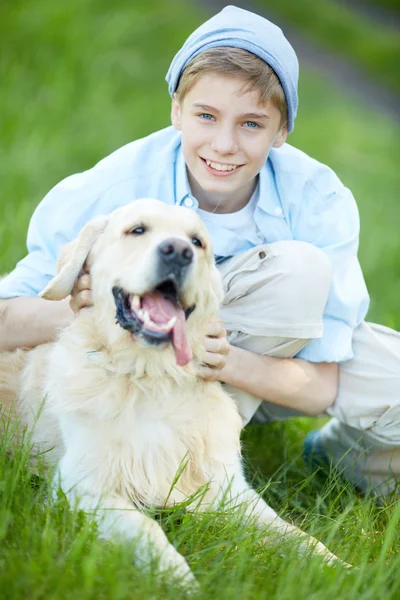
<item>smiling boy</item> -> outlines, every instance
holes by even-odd
[[[54,338],[59,328],[68,325],[75,311],[91,303],[89,273],[79,279],[70,302],[48,302],[36,296],[54,274],[59,247],[74,238],[87,220],[139,198],[148,196],[198,211],[209,230],[226,292],[220,314],[224,325],[212,323],[204,345],[203,377],[223,381],[236,400],[245,425],[252,418],[261,423],[298,414],[319,414],[325,411],[334,418],[308,440],[306,450],[341,465],[347,478],[362,489],[384,493],[393,488],[400,473],[400,333],[364,322],[369,299],[357,257],[359,221],[355,200],[332,171],[284,142],[294,125],[297,108],[298,65],[296,55],[280,29],[262,17],[234,7],[227,7],[193,32],[173,60],[167,76],[172,102],[172,126],[121,148],[88,171],[65,179],[46,196],[32,217],[28,235],[29,254],[0,285],[0,346],[5,349],[36,345]]]

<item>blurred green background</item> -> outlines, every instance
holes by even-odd
[[[0,74],[2,91],[0,97],[1,132],[0,143],[1,216],[0,229],[0,273],[10,270],[25,253],[25,239],[30,214],[47,191],[63,177],[88,168],[121,145],[169,124],[169,96],[164,78],[171,59],[189,33],[212,13],[202,3],[177,0],[68,0],[3,0],[0,6]],[[369,318],[400,330],[400,283],[399,124],[379,110],[357,100],[328,76],[302,68],[300,83],[300,110],[294,133],[289,138],[289,142],[332,167],[357,198],[361,215],[360,259],[371,296]],[[346,5],[329,0],[277,1],[258,0],[256,5],[268,15],[268,8],[313,42],[361,66],[378,84],[398,91],[399,39],[395,32],[358,14]]]

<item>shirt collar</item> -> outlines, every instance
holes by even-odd
[[[182,150],[182,145],[180,145],[178,151],[175,167],[176,195],[175,201],[177,205],[185,206],[191,208],[198,208],[198,203],[192,194],[187,174],[186,165]]]
[[[284,216],[280,199],[276,184],[275,175],[271,160],[269,158],[259,173],[259,200],[257,208],[261,209],[263,211],[276,217],[282,217]]]

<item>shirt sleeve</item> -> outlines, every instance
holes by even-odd
[[[28,230],[27,241],[28,254],[17,265],[14,270],[0,281],[0,298],[9,298],[21,296],[36,296],[46,285],[55,274],[57,257],[61,246],[75,238],[85,223],[96,215],[96,209],[97,191],[91,182],[92,178],[90,170],[67,178],[53,188],[38,206],[31,219]]]
[[[353,358],[352,342],[353,332],[366,315],[369,304],[369,297],[360,265],[357,256],[359,241],[359,212],[353,195],[340,181],[330,169],[321,166],[321,171],[312,181],[306,184],[302,202],[294,232],[294,238],[311,243],[323,250],[330,258],[333,268],[333,273],[330,291],[323,317],[323,337],[311,341],[297,356],[311,362],[342,362]]]

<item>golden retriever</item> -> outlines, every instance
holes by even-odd
[[[240,507],[245,518],[253,519],[269,540],[273,532],[277,538],[298,537],[300,551],[312,550],[330,564],[340,560],[321,543],[281,519],[246,482],[242,472],[240,453],[241,420],[234,401],[218,382],[206,381],[198,376],[199,351],[210,320],[216,318],[223,292],[208,233],[197,214],[189,209],[166,205],[154,199],[142,199],[87,224],[76,241],[64,248],[60,259],[58,273],[40,295],[46,299],[59,300],[69,296],[86,260],[90,269],[94,307],[82,310],[69,327],[63,330],[55,343],[42,345],[30,352],[1,353],[0,370],[3,374],[2,392],[4,399],[19,388],[18,412],[31,431],[33,441],[56,465],[56,485],[60,484],[72,505],[76,504],[96,518],[101,536],[135,541],[135,560],[141,564],[148,564],[155,549],[158,555],[160,572],[168,571],[189,586],[195,586],[194,578],[185,560],[170,543],[158,523],[144,514],[142,507],[172,505],[187,499],[203,487],[204,491],[192,505],[193,510],[217,509],[223,499],[225,506]]]

